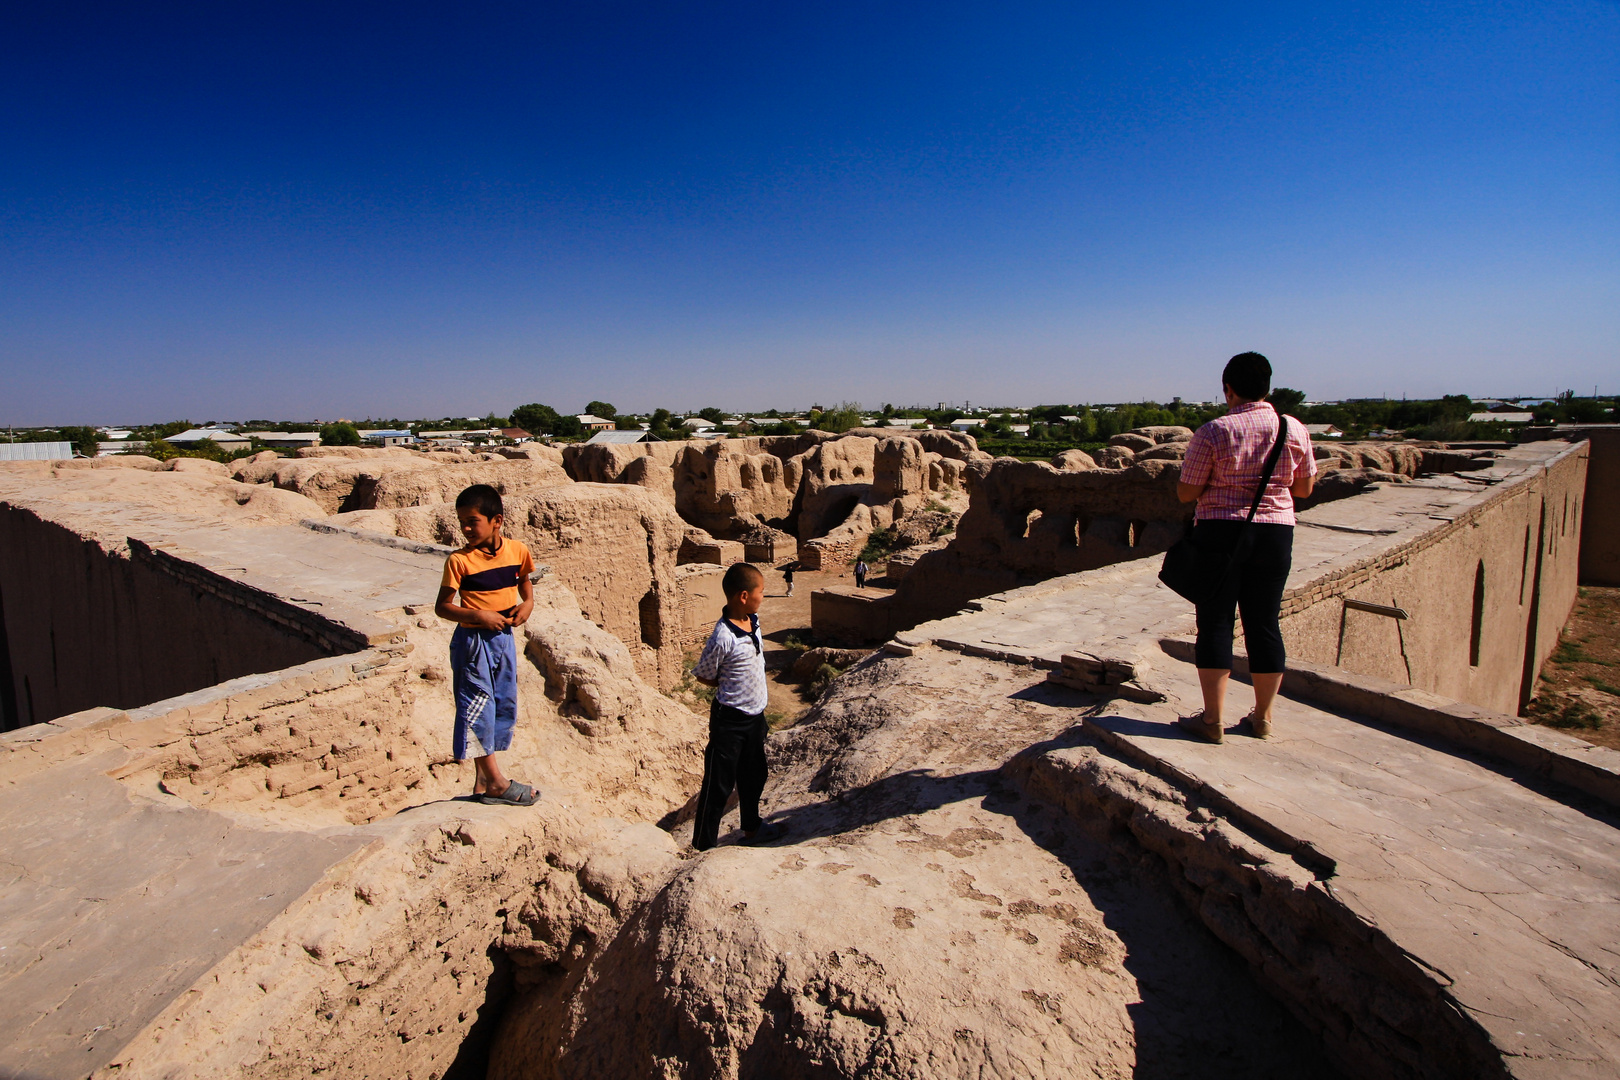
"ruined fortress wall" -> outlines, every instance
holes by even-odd
[[[1193,509],[1176,498],[1180,462],[1148,459],[1123,469],[1062,470],[1045,463],[998,459],[992,464],[976,463],[970,467],[970,509],[961,517],[949,546],[919,558],[900,583],[884,628],[891,632],[954,613],[970,601],[1045,579],[1154,555],[1167,549],[1182,535]]]
[[[112,550],[21,507],[0,503],[0,611],[7,662],[0,670],[0,727],[8,729],[99,706],[133,707],[253,673],[289,667],[334,654],[339,648],[166,571],[165,562],[132,545]]]
[[[1421,535],[1372,559],[1341,567],[1284,596],[1283,631],[1291,657],[1383,678],[1505,713],[1518,713],[1573,604],[1577,582],[1580,523],[1588,460],[1587,444],[1581,442],[1557,454],[1541,467],[1501,482],[1497,492],[1452,518],[1442,515]],[[1346,606],[1345,599],[1404,609],[1410,617],[1401,619]]]

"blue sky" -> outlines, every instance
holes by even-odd
[[[1279,380],[1317,397],[1620,391],[1620,3],[1549,4],[1147,5],[314,4],[13,5],[0,47],[0,423],[29,424],[232,418],[478,414],[536,400],[569,410],[600,397],[626,410],[801,407],[814,401],[1030,403],[1215,397],[1224,358],[1251,347],[1272,356]]]

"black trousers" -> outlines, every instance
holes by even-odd
[[[1228,521],[1198,521],[1194,527],[1193,542],[1203,550],[1235,553],[1231,571],[1219,596],[1197,607],[1196,667],[1203,669],[1231,669],[1236,607],[1241,612],[1251,674],[1282,673],[1285,669],[1285,651],[1279,624],[1280,602],[1291,567],[1293,525]]]
[[[742,830],[753,831],[760,827],[759,801],[767,778],[766,740],[767,724],[763,714],[748,714],[715,701],[711,707],[709,739],[704,758],[704,774],[699,796],[693,845],[696,850],[707,850],[717,843],[719,826],[732,790],[737,789]]]

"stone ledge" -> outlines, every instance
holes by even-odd
[[[1239,953],[1272,993],[1353,1068],[1347,1074],[1419,1080],[1514,1076],[1484,1030],[1450,995],[1450,980],[1390,937],[1380,926],[1376,913],[1337,887],[1332,877],[1253,830],[1254,814],[1239,821],[1229,800],[1213,801],[1206,786],[1190,787],[1156,769],[1143,769],[1147,754],[1118,758],[1112,744],[1027,751],[1001,770],[1029,796],[1059,808],[1078,827],[1102,838],[1124,835],[1165,863],[1176,891],[1215,936]]]
[[[1283,694],[1307,700],[1354,719],[1360,716],[1445,740],[1457,746],[1527,770],[1620,808],[1620,752],[1505,714],[1496,713],[1417,688],[1366,675],[1289,660]],[[1185,638],[1164,638],[1160,643],[1166,653],[1179,660],[1193,662],[1193,642]],[[1233,673],[1248,675],[1246,654],[1234,653]]]

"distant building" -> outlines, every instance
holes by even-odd
[[[133,433],[131,430],[124,429],[102,428],[97,430],[106,440],[115,441],[128,439]]]
[[[606,419],[590,414],[579,414],[575,417],[585,431],[593,432],[614,430],[616,426],[615,421]]]
[[[231,450],[248,447],[249,439],[245,436],[228,430],[215,428],[199,428],[190,430],[166,437],[165,441],[174,445],[193,446],[204,441],[212,441],[223,448]]]
[[[688,430],[693,432],[712,429],[716,426],[714,422],[702,417],[690,417],[682,421],[681,426]]]
[[[586,441],[585,445],[602,444],[631,444],[664,441],[647,430],[601,430],[596,432]]]
[[[1526,424],[1531,423],[1534,419],[1533,412],[1515,411],[1505,411],[1499,412],[1489,411],[1472,413],[1467,420],[1472,423],[1493,423]]]
[[[414,445],[417,441],[416,437],[408,430],[384,430],[375,429],[359,431],[363,441],[377,444],[385,447]]]
[[[1340,438],[1345,433],[1333,424],[1304,424],[1305,429],[1312,439],[1327,438]]]
[[[267,448],[278,450],[311,447],[320,445],[319,431],[303,432],[286,432],[260,431],[246,433]]]
[[[124,453],[144,453],[148,445],[145,440],[120,440],[116,441],[99,441],[97,456],[101,457]]]
[[[964,432],[972,431],[983,426],[986,421],[982,418],[963,418],[952,421],[950,427],[954,430]]]
[[[41,460],[56,460],[73,458],[74,454],[72,442],[53,442],[0,443],[0,461]]]
[[[504,437],[519,443],[531,440],[533,438],[532,434],[521,428],[513,427],[509,427],[500,429],[500,434]]]

